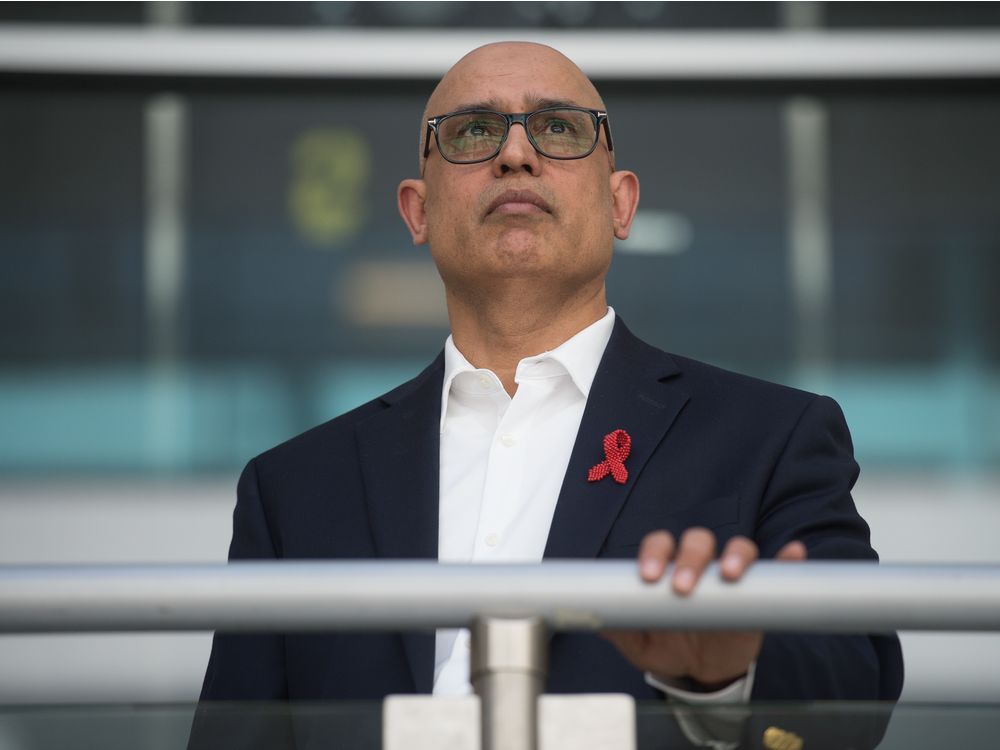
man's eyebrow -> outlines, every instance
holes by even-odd
[[[466,102],[458,104],[450,111],[455,112],[470,110],[482,110],[501,111],[500,106],[498,101],[493,99],[488,99],[471,102]]]
[[[560,99],[540,98],[531,98],[529,101],[532,109],[542,109],[554,107],[583,107],[583,105],[573,101]]]
[[[528,111],[556,107],[580,107],[583,106],[570,100],[539,97],[529,97],[528,102]],[[504,111],[499,101],[491,98],[490,99],[466,102],[457,105],[450,111],[455,112],[470,110],[487,110],[500,112]]]

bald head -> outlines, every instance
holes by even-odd
[[[483,108],[506,112],[523,112],[558,103],[596,109],[606,109],[603,101],[591,81],[569,58],[551,47],[531,42],[497,42],[474,49],[462,58],[445,74],[428,99],[421,122],[419,164],[422,173],[424,140],[427,118],[462,109]],[[520,101],[512,101],[509,94],[512,89],[520,92]]]

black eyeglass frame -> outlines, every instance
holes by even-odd
[[[562,160],[572,160],[585,158],[594,152],[599,142],[599,135],[602,124],[606,136],[608,152],[613,151],[613,144],[607,112],[599,110],[573,106],[552,106],[525,113],[506,113],[483,109],[466,109],[435,116],[428,119],[424,151],[423,155],[425,159],[429,156],[432,131],[439,154],[447,161],[454,164],[474,164],[489,161],[496,157],[504,147],[512,126],[516,123],[521,124],[530,143],[537,153],[547,158]],[[454,116],[475,113],[498,115],[506,120],[505,132],[494,152],[487,157],[466,161],[449,158],[441,149],[438,137],[438,127],[446,119]],[[527,127],[527,118],[545,112],[567,110],[586,112],[592,116],[595,127],[595,136],[593,144],[587,152],[577,156],[561,156],[551,155],[542,150],[534,139]]]

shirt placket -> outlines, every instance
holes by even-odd
[[[530,425],[535,384],[527,381],[520,384],[513,398],[504,404],[490,448],[481,507],[472,559],[483,562],[507,560],[511,551],[506,535],[512,523],[511,514],[516,512],[524,479],[526,451],[530,450]]]

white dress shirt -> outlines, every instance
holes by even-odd
[[[541,562],[556,504],[593,381],[614,325],[615,312],[609,307],[606,315],[553,350],[520,360],[515,373],[516,393],[509,397],[496,373],[473,367],[456,347],[450,335],[446,342],[440,430],[440,488],[438,558],[441,563]],[[469,694],[469,631],[441,628],[436,634],[433,694],[440,695]],[[727,699],[750,692],[742,682],[735,692],[732,685],[724,691]],[[692,694],[656,681],[655,686],[683,698]]]

